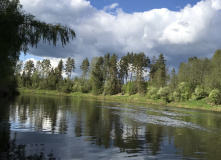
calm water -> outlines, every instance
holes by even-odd
[[[74,98],[58,96],[24,94],[12,100],[0,99],[0,159],[90,159],[88,160],[107,159],[143,159],[147,160],[152,159],[221,159],[221,113],[169,107],[138,104],[126,104],[121,103],[105,102],[82,98]]]

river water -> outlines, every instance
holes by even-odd
[[[162,159],[208,159],[215,160],[221,159],[221,113],[181,108],[140,104],[130,103],[119,103],[100,101],[92,99],[74,97],[56,96],[29,94],[23,94],[11,100],[3,99],[0,100],[0,159],[58,159],[65,160],[71,159],[106,160],[133,159],[137,160]]]

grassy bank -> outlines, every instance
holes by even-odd
[[[147,98],[147,97],[136,94],[137,95],[119,95],[121,94],[115,95],[99,95],[97,96],[90,93],[83,93],[77,92],[68,94],[56,91],[46,90],[41,90],[27,89],[21,88],[23,89],[19,89],[20,93],[35,93],[40,94],[57,95],[68,96],[79,97],[94,98],[100,100],[104,100],[120,102],[129,102],[140,103],[151,104],[162,105],[178,107],[189,108],[206,110],[217,111],[221,111],[221,106],[214,106],[210,103],[209,103],[207,98],[200,100],[192,100],[180,102],[176,102],[166,103],[163,99],[153,100]]]

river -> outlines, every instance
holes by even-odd
[[[221,112],[205,111],[172,107],[149,105],[133,103],[120,103],[101,101],[90,99],[74,97],[44,95],[32,94],[23,94],[11,100],[5,99],[0,99],[0,159],[32,159],[56,159],[67,160],[71,159],[106,160],[132,159],[136,160],[163,159],[210,159],[212,160],[221,159]]]

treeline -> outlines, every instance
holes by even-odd
[[[17,63],[15,75],[19,86],[20,87],[35,89],[41,89],[56,90],[60,92],[69,93],[73,92],[92,93],[96,95],[102,94],[106,95],[108,94],[112,95],[121,93],[122,94],[139,94],[147,96],[150,99],[163,99],[168,102],[175,101],[183,101],[193,99],[197,100],[209,97],[210,101],[215,104],[221,104],[221,50],[217,50],[211,59],[193,57],[189,58],[187,63],[181,63],[177,74],[174,68],[170,74],[164,57],[161,53],[157,58],[153,56],[152,61],[142,53],[128,53],[120,59],[114,54],[110,55],[109,53],[102,57],[95,57],[90,61],[86,58],[82,63],[80,67],[82,71],[82,75],[73,79],[71,74],[75,69],[75,62],[73,58],[69,57],[65,64],[61,59],[57,67],[53,68],[51,65],[50,60],[46,59],[42,61],[37,61],[36,66],[32,60],[26,61],[25,65],[21,60]],[[65,72],[66,76],[63,76]]]

